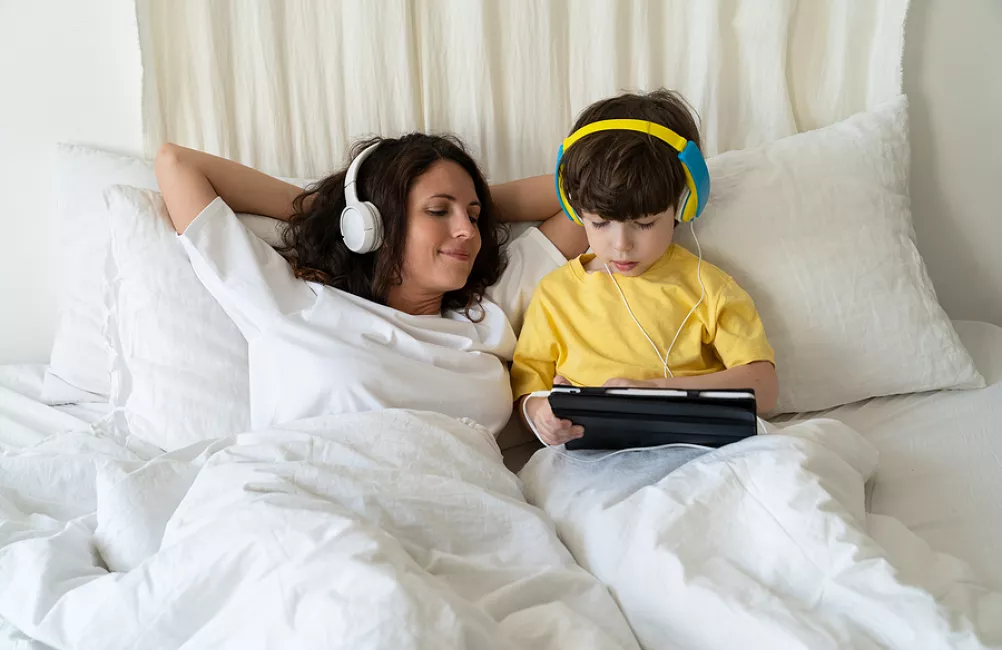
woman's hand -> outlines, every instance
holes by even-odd
[[[545,444],[552,446],[564,444],[569,441],[582,437],[584,433],[583,427],[574,424],[570,421],[558,418],[554,415],[547,397],[526,397],[528,401],[525,406],[526,415]],[[554,380],[554,385],[570,385],[566,379],[558,375]]]

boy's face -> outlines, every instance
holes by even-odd
[[[642,274],[664,255],[672,242],[675,214],[674,208],[668,211],[627,221],[608,220],[587,212],[580,213],[592,251],[600,261],[608,265],[610,270],[624,276],[638,276]]]

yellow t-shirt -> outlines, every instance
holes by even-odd
[[[584,268],[594,256],[584,254],[545,276],[533,294],[520,334],[511,371],[514,398],[539,390],[550,390],[554,376],[559,374],[577,386],[600,386],[609,379],[621,377],[638,380],[663,378],[663,364],[630,314],[611,277],[605,272],[588,273]],[[726,273],[704,260],[700,271],[706,292],[703,300],[688,319],[670,353],[668,364],[675,377],[706,374],[757,361],[774,362],[774,355],[751,297]],[[615,276],[637,319],[663,355],[701,293],[697,272],[698,258],[678,245],[674,245],[640,277]]]

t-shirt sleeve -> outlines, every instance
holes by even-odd
[[[551,389],[556,372],[556,365],[559,355],[559,348],[554,329],[541,296],[537,294],[531,301],[526,314],[515,352],[511,370],[512,391],[514,399],[536,391]]]
[[[486,297],[504,311],[516,335],[520,332],[523,318],[535,288],[544,276],[564,264],[567,260],[551,241],[537,228],[529,228],[507,246],[508,264],[499,281],[487,290]]]
[[[303,311],[315,302],[316,295],[306,282],[296,278],[289,263],[274,249],[247,229],[231,209],[221,198],[216,197],[189,225],[179,238],[199,279],[236,324],[246,338],[251,338],[265,330],[279,317]]]
[[[774,352],[766,337],[765,330],[751,296],[730,278],[718,295],[715,305],[715,323],[713,341],[713,346],[717,355],[726,367],[730,368],[758,361],[766,361],[775,364]]]

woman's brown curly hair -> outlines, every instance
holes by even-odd
[[[293,267],[298,278],[322,283],[384,305],[391,287],[401,284],[408,213],[408,196],[416,180],[438,161],[453,161],[465,169],[472,179],[481,208],[477,224],[481,239],[481,247],[465,285],[460,289],[443,294],[442,311],[462,311],[472,320],[483,319],[482,310],[476,319],[470,311],[480,303],[487,288],[498,280],[506,264],[502,249],[509,231],[498,219],[488,185],[475,162],[457,137],[414,133],[392,139],[376,138],[356,143],[351,158],[375,142],[381,143],[359,168],[356,183],[359,199],[371,202],[379,209],[383,222],[383,243],[379,249],[369,254],[355,254],[347,248],[340,230],[340,215],[345,206],[344,183],[347,168],[330,175],[309,188],[293,201],[294,213],[283,236],[284,247],[279,249]]]

